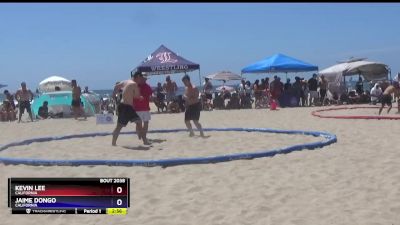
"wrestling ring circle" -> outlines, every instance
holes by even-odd
[[[321,112],[331,111],[340,110],[364,109],[378,109],[381,107],[373,106],[351,106],[347,107],[344,107],[332,108],[316,110],[311,113],[314,116],[321,118],[325,118],[344,119],[368,119],[387,120],[400,120],[400,116],[389,116],[381,115],[383,116],[377,115],[356,115],[340,116],[332,115],[334,116],[325,115],[321,115]],[[385,113],[383,110],[381,114]],[[384,110],[386,109],[385,107]]]
[[[35,166],[79,166],[83,165],[88,166],[106,165],[111,166],[136,166],[153,167],[157,166],[166,167],[193,164],[202,164],[226,162],[235,160],[248,159],[252,159],[264,157],[272,157],[278,154],[286,154],[294,151],[298,151],[307,149],[311,150],[324,147],[337,141],[336,135],[326,132],[294,130],[280,130],[265,128],[205,128],[204,131],[214,131],[221,132],[225,131],[246,132],[275,133],[281,134],[304,135],[325,138],[322,141],[300,144],[282,148],[269,150],[265,150],[260,152],[242,153],[215,156],[188,158],[171,158],[155,160],[69,160],[57,160],[41,159],[19,158],[0,157],[0,163],[8,165],[17,165],[19,164]],[[4,145],[0,145],[0,152],[5,150],[11,147],[27,145],[32,143],[53,141],[70,139],[112,135],[112,132],[100,132],[98,133],[90,133],[51,137],[44,137],[24,140],[6,144]],[[164,133],[187,132],[187,129],[165,129],[161,130],[151,130],[147,133]],[[135,132],[121,132],[121,134],[135,134]]]

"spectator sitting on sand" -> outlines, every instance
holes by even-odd
[[[0,110],[0,117],[1,121],[14,121],[16,118],[16,113],[15,109],[12,108],[12,106],[8,100],[4,100],[2,106]]]
[[[167,107],[167,112],[172,113],[179,113],[180,111],[180,109],[179,104],[177,99],[173,99]]]
[[[49,116],[48,106],[48,102],[46,101],[44,101],[42,106],[40,108],[39,106],[38,112],[38,116],[36,116],[40,119],[47,119]]]
[[[9,102],[10,103],[12,108],[15,110],[16,107],[14,101],[14,96],[10,94],[8,90],[4,90],[4,92],[3,92],[6,98]]]

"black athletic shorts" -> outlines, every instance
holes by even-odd
[[[201,103],[199,102],[192,105],[190,105],[186,108],[185,113],[185,121],[193,120],[197,120],[198,121],[200,117],[201,105]]]
[[[25,108],[28,113],[32,112],[31,111],[31,106],[30,101],[23,101],[19,102],[19,108],[20,112],[24,113],[25,110]]]
[[[82,104],[80,99],[78,100],[72,100],[71,106],[72,105],[74,107],[80,107],[81,105]]]
[[[124,125],[125,127],[128,123],[129,122],[136,122],[140,121],[140,118],[136,112],[131,105],[120,103],[118,106],[117,111],[118,109],[118,123]]]
[[[391,95],[382,95],[381,102],[383,107],[386,103],[386,105],[391,106],[392,106],[392,99]]]

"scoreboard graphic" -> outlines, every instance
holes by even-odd
[[[8,206],[11,210],[12,214],[98,214],[125,215],[130,205],[130,178],[8,178]]]

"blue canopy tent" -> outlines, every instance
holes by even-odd
[[[159,75],[177,73],[185,73],[197,70],[199,70],[199,81],[201,86],[200,69],[200,65],[192,62],[178,55],[163,45],[162,44],[159,48],[150,55],[139,65],[130,73],[140,72],[149,75]]]
[[[245,73],[277,73],[281,72],[283,73],[294,72],[317,71],[318,67],[291,57],[281,54],[276,54],[272,56],[257,62],[246,67],[241,70],[242,74]]]
[[[7,86],[8,85],[0,84],[0,88],[7,87]]]
[[[318,67],[310,64],[288,56],[281,54],[276,54],[272,56],[257,62],[246,67],[241,70],[242,74],[245,73],[286,73],[286,80],[287,78],[287,72],[298,72],[313,71],[317,71]],[[282,96],[282,106],[286,105],[297,106],[299,101],[298,99],[290,100],[295,97],[288,94],[287,96]]]

